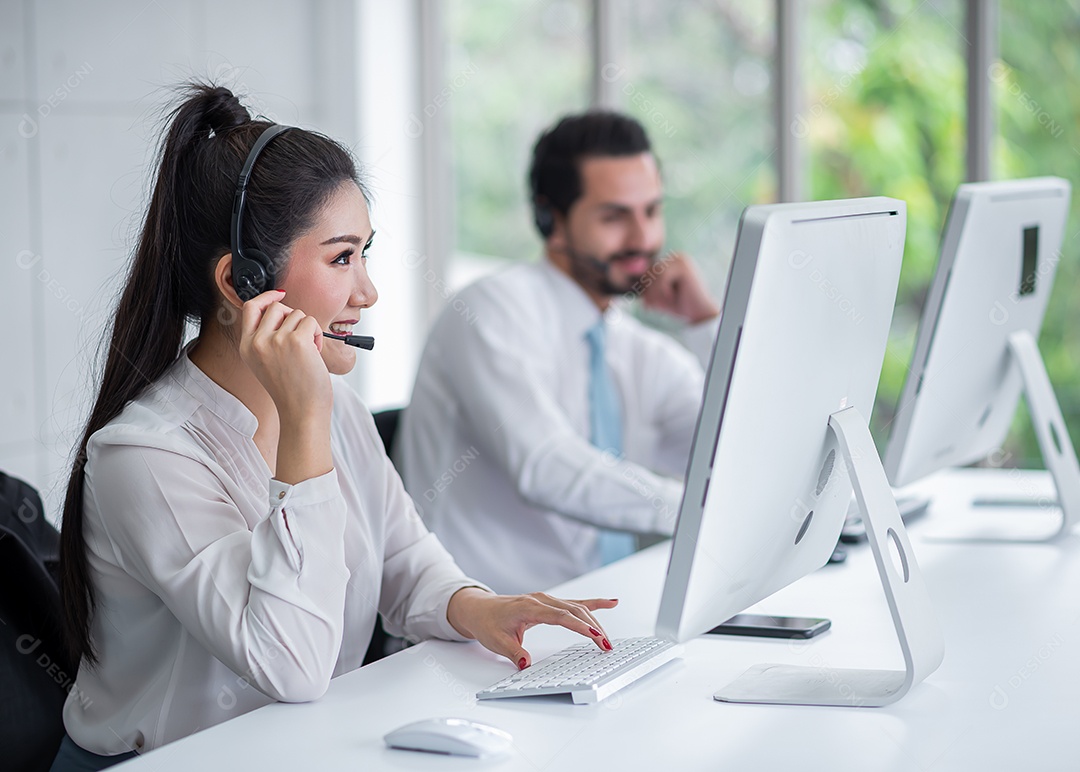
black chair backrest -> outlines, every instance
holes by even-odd
[[[0,472],[0,643],[0,767],[18,770],[49,770],[63,734],[62,710],[67,694],[74,682],[75,670],[66,659],[62,642],[61,611],[57,572],[59,552],[59,534],[47,520],[37,491],[25,482]]]
[[[389,409],[372,414],[379,435],[383,443],[387,456],[392,454],[402,409]],[[366,665],[378,660],[387,655],[387,642],[389,638],[382,624],[381,616],[377,617],[371,641],[363,662]]]
[[[378,433],[383,442],[387,454],[392,456],[394,444],[403,408],[385,410],[373,414],[374,419]]]

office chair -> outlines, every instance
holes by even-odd
[[[46,772],[51,765],[63,736],[62,708],[77,671],[64,653],[58,576],[59,534],[46,519],[40,497],[34,488],[20,480],[0,472],[0,685],[0,766],[11,769]]]
[[[382,623],[381,615],[377,616],[370,644],[363,661],[363,666],[376,661],[400,649],[400,641],[386,633]],[[403,408],[385,410],[373,414],[374,419],[378,433],[383,443],[387,455],[392,455],[395,440]]]
[[[373,414],[377,430],[382,441],[387,454],[392,456],[396,436],[401,418],[404,408],[384,410]]]

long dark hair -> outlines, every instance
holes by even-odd
[[[230,216],[237,180],[250,148],[270,123],[254,119],[227,88],[192,82],[181,88],[183,102],[167,116],[168,128],[163,140],[152,196],[108,340],[101,385],[75,454],[64,503],[61,542],[61,585],[67,646],[73,662],[98,660],[90,634],[95,598],[84,536],[84,491],[88,443],[92,435],[120,414],[124,407],[164,374],[180,354],[187,321],[205,322],[215,314],[221,301],[211,278],[216,261],[230,251]],[[280,135],[262,152],[249,180],[243,234],[244,244],[255,245],[274,260],[279,277],[290,245],[307,230],[321,207],[344,182],[353,181],[367,197],[350,153],[331,139],[311,131],[293,130]]]

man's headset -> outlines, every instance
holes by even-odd
[[[554,215],[552,207],[545,201],[538,198],[534,192],[533,201],[533,211],[535,224],[543,238],[546,239],[554,232]]]
[[[260,153],[273,139],[295,127],[274,124],[264,130],[251,149],[239,175],[232,213],[230,235],[232,258],[232,273],[234,289],[241,300],[245,302],[270,289],[274,289],[276,284],[272,260],[263,252],[257,249],[244,249],[242,243],[242,228],[247,185],[254,165]],[[323,332],[323,336],[340,341],[352,346],[371,350],[374,344],[373,336],[339,335]]]
[[[529,181],[534,220],[537,228],[543,238],[546,239],[553,233],[555,224],[554,211],[546,196],[542,195],[539,191],[539,172],[546,160],[546,148],[538,147],[534,152],[533,167]]]

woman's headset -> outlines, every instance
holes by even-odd
[[[247,185],[254,165],[260,153],[275,137],[295,127],[275,124],[264,130],[251,149],[239,175],[232,213],[231,225],[232,274],[234,287],[240,299],[246,302],[265,291],[275,287],[275,279],[272,260],[259,249],[244,249],[242,243],[242,227]]]
[[[239,176],[231,220],[232,275],[234,288],[240,299],[245,302],[270,289],[276,288],[272,260],[262,251],[255,249],[244,250],[241,236],[247,185],[254,165],[260,153],[275,137],[296,127],[275,124],[264,130],[251,149]],[[374,338],[370,336],[344,335],[323,332],[323,336],[340,341],[348,345],[369,350],[373,348]]]

